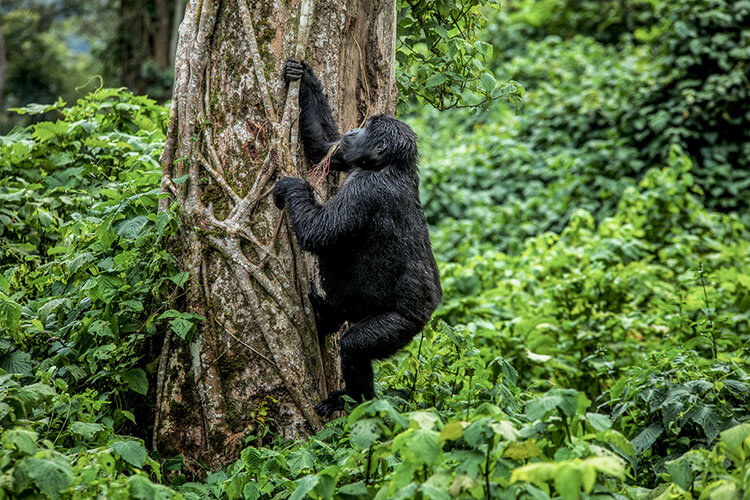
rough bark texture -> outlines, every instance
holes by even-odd
[[[319,346],[307,294],[316,269],[313,260],[298,250],[285,217],[274,206],[267,193],[279,175],[304,175],[308,168],[297,142],[298,82],[287,88],[282,78],[282,66],[290,55],[309,61],[323,81],[341,130],[357,126],[370,115],[395,112],[395,0],[189,0],[180,30],[175,65],[175,86],[166,147],[163,156],[163,189],[181,204],[184,218],[174,251],[191,275],[184,308],[205,317],[190,343],[168,333],[160,360],[154,445],[164,455],[183,453],[189,463],[196,461],[215,467],[235,459],[248,436],[260,436],[264,427],[286,438],[308,434],[322,424],[312,407],[341,384],[334,338],[324,347]],[[334,185],[330,180],[316,188],[321,199],[326,199]]]

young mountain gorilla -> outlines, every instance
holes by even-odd
[[[341,338],[341,363],[346,390],[333,392],[315,408],[319,414],[328,415],[343,408],[342,394],[346,394],[358,401],[374,397],[372,360],[386,358],[405,346],[425,325],[440,302],[442,292],[422,207],[419,201],[416,136],[409,126],[393,118],[381,115],[370,119],[365,128],[355,129],[340,137],[320,82],[307,64],[291,59],[286,63],[285,76],[287,81],[300,79],[300,133],[306,156],[314,164],[320,162],[332,146],[342,139],[338,148],[330,159],[330,168],[349,173],[338,193],[322,206],[315,200],[311,186],[301,178],[283,178],[276,183],[273,190],[274,201],[279,208],[287,207],[294,232],[302,249],[317,255],[325,299],[314,289],[310,294],[320,338],[336,331],[347,320],[350,325]]]

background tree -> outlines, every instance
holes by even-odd
[[[168,99],[171,95],[173,76],[174,52],[176,48],[177,27],[183,15],[185,4],[183,0],[114,0],[108,10],[114,12],[114,29],[103,38],[105,42],[97,49],[96,56],[107,63],[102,67],[106,81],[119,82],[138,93],[146,93],[153,98],[160,100]]]
[[[163,162],[163,188],[183,207],[184,221],[177,239],[177,253],[186,270],[192,272],[183,310],[206,319],[193,327],[178,324],[166,338],[160,361],[155,446],[165,455],[181,453],[189,459],[220,465],[235,456],[250,434],[262,441],[265,430],[289,438],[315,430],[322,424],[312,407],[338,382],[336,354],[319,346],[306,293],[313,275],[311,261],[300,253],[284,218],[266,195],[278,175],[302,175],[307,169],[300,157],[296,129],[298,84],[287,89],[280,68],[292,54],[311,62],[323,81],[341,130],[355,127],[371,114],[395,112],[396,96],[395,69],[396,17],[395,2],[362,0],[354,3],[338,0],[292,3],[280,9],[273,1],[194,1],[188,3],[177,46],[174,95]],[[319,183],[319,195],[325,199],[329,184]]]
[[[5,77],[6,65],[7,63],[5,49],[5,45],[2,22],[2,16],[0,16],[0,114],[3,109]]]

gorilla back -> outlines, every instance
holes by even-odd
[[[274,187],[274,199],[278,207],[287,206],[293,229],[302,249],[318,256],[324,298],[314,288],[309,297],[315,311],[318,333],[322,337],[337,330],[346,320],[350,325],[341,338],[341,360],[346,390],[335,392],[315,408],[324,415],[343,408],[342,394],[347,394],[356,400],[374,398],[372,360],[388,357],[406,345],[425,325],[440,302],[441,290],[437,267],[431,249],[426,221],[419,199],[416,134],[405,124],[394,118],[382,115],[371,118],[365,128],[352,130],[340,138],[320,83],[306,64],[291,60],[286,65],[286,79],[300,79],[300,134],[308,159],[317,164],[338,141],[338,148],[330,158],[331,168],[349,173],[338,193],[322,206],[316,202],[310,184],[299,178],[281,178]]]

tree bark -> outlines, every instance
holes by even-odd
[[[179,28],[180,22],[183,18],[185,10],[185,0],[175,0],[172,12],[173,16],[171,24],[171,32],[169,46],[169,67],[174,67],[175,61],[177,43],[179,32]]]
[[[265,431],[288,439],[309,434],[323,424],[312,407],[341,384],[335,338],[320,347],[307,294],[316,266],[311,256],[300,253],[286,217],[276,209],[267,193],[279,176],[303,176],[310,166],[305,163],[297,139],[298,81],[287,88],[281,74],[286,59],[292,55],[310,62],[323,82],[341,131],[358,126],[365,118],[378,113],[394,113],[396,101],[395,66],[396,0],[189,0],[180,29],[175,66],[175,84],[166,146],[163,155],[163,189],[171,196],[162,202],[179,201],[183,217],[174,251],[190,278],[182,309],[204,316],[190,343],[168,332],[159,363],[154,446],[165,456],[182,453],[188,463],[200,462],[216,468],[233,460],[250,436],[256,445],[263,442]],[[329,178],[315,187],[322,201],[336,188]]]

